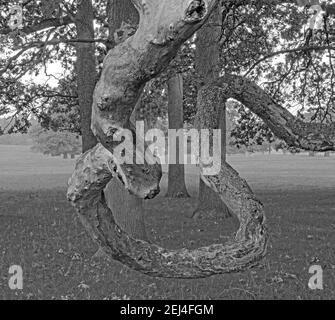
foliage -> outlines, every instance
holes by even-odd
[[[11,112],[13,119],[12,125],[6,132],[11,133],[20,132],[27,133],[32,118],[37,118],[46,129],[68,130],[80,133],[78,125],[79,110],[75,77],[75,44],[77,40],[76,29],[74,24],[76,11],[76,1],[47,1],[23,1],[23,28],[12,30],[8,27],[10,16],[10,8],[16,1],[0,1],[1,12],[0,25],[0,41],[3,45],[0,54],[0,116]],[[60,72],[56,74],[48,74],[50,65],[54,69],[58,68]],[[47,80],[43,83],[37,83],[31,80],[40,77]]]
[[[246,4],[242,1],[230,1],[223,11],[221,46],[221,62],[223,73],[229,73],[242,74],[254,80],[268,92],[278,102],[295,112],[306,113],[312,113],[311,121],[323,122],[327,123],[331,122],[335,111],[334,102],[334,43],[335,39],[331,31],[334,27],[334,18],[330,16],[324,16],[324,27],[320,30],[310,30],[306,24],[311,15],[308,10],[291,3],[283,3],[279,1],[264,1],[250,1]],[[251,139],[259,143],[263,140],[271,142],[273,138],[265,126],[247,110],[240,108],[241,116],[239,120],[239,127],[233,132],[238,144],[248,145]],[[327,4],[332,2],[327,0]]]
[[[331,31],[334,27],[334,17],[325,15],[323,29],[315,31],[309,29],[307,24],[310,14],[301,6],[307,3],[283,3],[278,0],[249,1],[225,1],[222,10],[222,33],[219,40],[221,51],[220,67],[223,73],[243,74],[254,80],[271,94],[275,100],[296,112],[312,114],[311,121],[331,122],[334,114],[334,83],[335,79],[333,54],[335,37]],[[77,37],[74,21],[76,14],[76,0],[65,0],[23,1],[23,27],[13,30],[7,26],[11,18],[10,8],[16,1],[0,1],[0,116],[11,113],[13,118],[12,124],[5,133],[27,132],[32,118],[36,117],[44,128],[48,129],[74,132],[80,134],[78,97],[76,81],[75,52],[76,41],[86,41]],[[184,110],[185,122],[192,123],[196,112],[197,80],[194,65],[194,38],[182,47],[178,56],[167,71],[149,83],[145,89],[139,109],[139,117],[152,125],[159,118],[166,118],[167,110],[166,79],[174,72],[182,72],[184,80]],[[234,130],[233,137],[238,145],[247,145],[252,141],[257,144],[267,141],[271,142],[273,136],[263,123],[239,105],[240,117]],[[94,4],[97,69],[101,69],[101,63],[107,52],[109,43],[106,7],[107,1],[95,0]],[[29,79],[43,74],[49,81],[37,84]],[[59,66],[60,74],[48,74],[49,65]]]
[[[196,113],[197,85],[197,79],[195,71],[194,59],[195,51],[194,39],[191,39],[184,44],[179,51],[177,57],[172,62],[167,70],[151,81],[146,87],[140,103],[138,118],[144,119],[150,123],[155,124],[158,118],[167,118],[167,107],[168,103],[167,88],[167,80],[175,73],[180,73],[183,77],[183,89],[184,97],[183,101],[184,119],[185,123],[192,123]]]
[[[66,157],[69,153],[72,156],[77,155],[81,153],[81,142],[79,137],[72,133],[66,132],[56,132],[51,130],[47,131],[40,126],[36,126],[30,130],[30,137],[32,138],[33,142],[32,150],[38,152],[49,155],[56,156],[63,155]]]

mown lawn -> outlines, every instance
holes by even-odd
[[[228,159],[248,180],[266,207],[268,225],[271,238],[268,255],[259,267],[243,273],[225,275],[197,280],[176,280],[151,278],[130,270],[118,263],[91,259],[97,249],[85,232],[65,196],[67,179],[73,167],[73,161],[27,153],[28,148],[0,148],[0,299],[194,299],[335,299],[335,199],[334,195],[335,175],[335,157],[330,158],[301,156],[233,156]],[[195,221],[189,218],[196,206],[197,175],[194,168],[188,168],[187,184],[193,198],[184,200],[173,200],[160,197],[146,203],[146,223],[150,238],[157,243],[172,248],[184,246],[194,247],[224,240],[237,228],[235,219],[223,220],[217,216]],[[8,287],[8,267],[15,264],[22,266],[24,273],[24,287],[22,291],[11,291]],[[308,289],[309,267],[316,264],[324,268],[324,290],[316,292]],[[164,196],[166,185],[166,176],[162,183]]]

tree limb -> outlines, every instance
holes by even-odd
[[[305,46],[294,48],[288,48],[280,50],[263,55],[263,57],[256,61],[249,69],[244,75],[245,77],[249,75],[254,68],[257,66],[261,63],[276,56],[287,53],[298,52],[316,51],[335,50],[335,46],[331,46],[327,45],[324,46],[317,45],[313,46]]]
[[[227,99],[232,98],[236,99],[258,116],[264,121],[277,137],[285,141],[289,146],[306,150],[314,151],[318,152],[335,151],[335,123],[330,124],[314,123],[307,123],[295,117],[286,109],[273,100],[274,99],[255,83],[245,77],[234,75],[226,75],[218,79],[208,86],[202,88],[203,94],[207,91],[216,86],[222,89]]]
[[[267,240],[264,224],[265,222],[263,206],[255,197],[244,180],[228,164],[224,163],[218,176],[207,177],[202,176],[203,180],[224,199],[229,207],[238,217],[240,221],[240,227],[234,239],[225,244],[220,244],[199,248],[195,250],[182,249],[176,250],[169,250],[144,241],[133,239],[116,224],[111,211],[106,204],[103,192],[105,187],[113,177],[117,177],[124,173],[111,153],[100,144],[83,155],[77,163],[75,172],[69,182],[68,198],[75,206],[82,222],[89,234],[99,245],[108,257],[119,261],[133,269],[151,276],[170,278],[197,278],[206,277],[216,274],[241,271],[256,265],[265,255]]]

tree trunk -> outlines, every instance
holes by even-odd
[[[164,0],[158,1],[132,0],[140,14],[140,25],[135,35],[109,52],[104,62],[101,78],[96,87],[93,106],[92,129],[102,142],[78,159],[75,170],[69,182],[68,198],[76,208],[78,215],[86,229],[107,256],[143,273],[153,276],[181,278],[197,278],[228,272],[241,271],[256,265],[263,258],[266,251],[267,238],[263,205],[254,195],[245,181],[239,177],[238,173],[226,163],[222,163],[220,173],[209,177],[207,170],[201,165],[202,179],[217,192],[239,219],[240,225],[234,239],[224,244],[215,244],[193,250],[184,248],[175,250],[170,250],[145,241],[135,239],[118,226],[102,192],[111,179],[118,178],[130,192],[146,199],[154,197],[159,191],[159,182],[161,178],[161,166],[149,164],[152,159],[148,159],[144,164],[122,162],[115,152],[119,144],[114,139],[115,133],[122,128],[131,128],[129,120],[146,83],[163,71],[176,55],[181,45],[195,33],[206,21],[217,4],[218,0]],[[200,111],[212,105],[212,97],[220,99],[220,104],[224,104],[227,100],[222,87],[213,85],[208,91],[202,91],[198,100]],[[206,126],[206,119],[202,117],[201,127]],[[133,147],[137,146],[137,141],[133,141]]]
[[[220,23],[221,25],[221,16],[219,8],[217,8],[203,28],[198,31],[196,43],[196,71],[200,81],[198,89],[202,86],[210,82],[218,77],[220,72],[219,67],[220,52],[219,45],[219,40],[221,32]],[[200,179],[199,186],[199,203],[198,207],[194,213],[192,218],[200,218],[208,216],[231,217],[229,210],[216,193],[204,183],[202,179]],[[218,124],[214,127],[221,130],[221,149],[222,161],[226,161],[226,105],[217,105],[215,109],[219,113],[217,114]],[[219,103],[218,101],[213,101],[213,105]]]
[[[183,79],[181,74],[174,74],[168,81],[168,109],[169,129],[177,129],[175,130],[183,129]],[[169,147],[176,148],[175,150],[169,150],[169,154],[174,152],[176,155],[176,164],[169,164],[168,175],[168,189],[166,197],[173,198],[189,198],[185,182],[185,167],[183,163],[179,164],[179,156],[181,152],[185,153],[187,150],[180,150],[180,137],[177,137],[176,144],[177,145],[173,146],[169,143]]]
[[[147,240],[147,236],[144,219],[144,205],[143,200],[135,196],[129,194],[129,193],[120,182],[118,179],[113,179],[106,188],[105,193],[107,202],[110,207],[117,222],[122,228],[136,239]],[[107,10],[109,26],[109,50],[113,48],[116,45],[114,35],[121,26],[123,22],[133,25],[138,25],[139,17],[138,13],[131,1],[132,0],[109,0],[107,4]]]
[[[92,112],[93,96],[97,78],[95,51],[95,43],[76,43],[76,49],[77,61],[76,65],[77,77],[77,88],[80,108],[82,141],[82,150],[85,152],[93,147],[97,144],[97,140],[91,129],[91,118]],[[93,9],[91,0],[79,1],[77,9],[76,21],[77,37],[80,39],[94,40]]]
[[[129,193],[118,179],[113,179],[107,186],[105,193],[107,205],[112,209],[113,215],[119,226],[120,226],[135,239],[147,240],[147,236],[144,219],[144,211],[143,200],[136,197],[130,194]]]

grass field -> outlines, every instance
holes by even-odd
[[[98,261],[91,259],[97,249],[85,232],[65,196],[67,180],[74,166],[73,160],[47,157],[29,152],[29,146],[18,147],[0,146],[0,299],[219,299],[335,299],[335,157],[326,158],[319,156],[313,158],[306,155],[277,155],[229,156],[228,161],[246,178],[266,207],[268,225],[271,238],[267,257],[258,268],[242,273],[225,275],[197,280],[170,280],[151,278],[128,269],[117,262]],[[189,218],[195,208],[198,179],[196,168],[187,166],[187,186],[193,198],[184,200],[173,200],[159,197],[146,203],[146,223],[150,239],[166,247],[175,248],[185,246],[192,247],[223,241],[237,228],[235,219],[223,220],[217,217],[195,220]],[[24,287],[22,291],[11,291],[8,287],[8,267],[14,265],[22,265],[24,273]],[[310,265],[320,264],[324,270],[324,291],[313,291],[308,288],[308,281],[311,276],[308,272]],[[166,190],[166,174],[162,182],[162,196]]]

